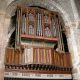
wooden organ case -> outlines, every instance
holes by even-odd
[[[31,7],[17,6],[16,15],[16,27],[15,32],[16,30],[15,43],[15,47],[8,47],[6,48],[5,59],[5,80],[10,80],[9,78],[14,78],[12,79],[11,80],[18,80],[20,77],[20,75],[22,79],[19,80],[26,80],[31,78],[31,74],[37,75],[34,77],[33,75],[32,79],[54,79],[58,78],[54,76],[62,74],[64,75],[62,79],[71,78],[71,63],[70,56],[69,52],[65,52],[64,47],[63,39],[62,34],[62,23],[60,17],[57,12],[55,12],[40,8],[36,7]],[[59,77],[58,79],[61,77],[57,76]],[[42,76],[44,77],[41,77]],[[67,78],[64,78],[65,77]]]

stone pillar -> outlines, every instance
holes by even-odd
[[[4,20],[5,14],[4,13],[0,13],[0,80],[4,80],[4,66],[3,57],[2,59],[4,52],[4,45],[3,42],[4,44],[4,39],[3,34],[4,34],[3,30],[4,24]]]
[[[72,72],[73,80],[80,80],[80,38],[79,40],[80,36],[79,38],[80,34],[80,30],[79,32],[75,25],[72,25],[74,26],[70,27],[67,39],[68,40],[69,50],[71,54],[72,64],[72,69],[73,67]]]
[[[10,22],[10,18],[6,17],[5,12],[4,13],[0,13],[0,80],[4,80],[4,63],[5,53],[5,49],[7,45],[8,35],[8,29]]]
[[[75,59],[73,63],[73,76],[74,80],[77,79],[75,80],[80,80],[80,30],[79,29],[75,29],[77,30],[73,33],[76,34],[74,36],[75,38],[77,51],[74,55]]]

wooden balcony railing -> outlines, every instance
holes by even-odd
[[[50,51],[52,51],[51,54],[50,58],[48,58],[52,61],[50,63],[44,62],[42,63],[37,61],[37,58],[35,63],[34,60],[30,63],[25,63],[23,56],[24,56],[23,50],[16,49],[12,48],[8,48],[6,49],[5,58],[5,70],[16,70],[20,71],[18,70],[25,71],[34,71],[32,72],[36,71],[37,72],[38,71],[39,72],[43,71],[42,72],[46,73],[46,71],[50,72],[49,71],[53,73],[59,73],[57,72],[62,73],[60,72],[67,73],[71,73],[71,63],[70,54],[68,53],[60,53],[53,50]],[[33,55],[33,59],[35,56],[36,55]],[[41,58],[38,56],[37,56],[37,57]]]

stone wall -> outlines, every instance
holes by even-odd
[[[80,30],[79,28],[80,26],[78,21],[79,21],[78,15],[79,17],[77,10],[76,12],[76,7],[74,1],[75,0],[13,0],[15,1],[11,0],[0,0],[0,80],[3,80],[4,76],[3,77],[4,67],[4,63],[5,47],[6,47],[9,40],[8,31],[9,26],[10,28],[10,18],[13,14],[14,15],[15,10],[16,8],[16,4],[21,4],[21,3],[25,5],[33,5],[38,6],[36,5],[52,10],[50,11],[54,11],[54,10],[58,12],[62,17],[64,21],[66,32],[68,44],[70,53],[71,53],[73,68],[73,78],[79,80],[80,78],[79,79],[80,73],[80,36],[79,38],[80,34]],[[77,77],[76,75],[77,73]]]

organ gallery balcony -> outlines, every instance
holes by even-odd
[[[42,75],[42,79],[44,78],[48,79],[52,78],[56,79],[57,77],[54,76],[58,76],[58,80],[59,79],[71,79],[72,69],[71,63],[70,54],[68,51],[68,49],[66,37],[64,34],[66,34],[63,31],[63,26],[64,26],[62,22],[61,18],[57,12],[53,12],[48,10],[37,7],[38,8],[33,7],[29,7],[17,6],[17,9],[14,16],[15,20],[13,21],[16,21],[15,24],[16,25],[14,33],[11,36],[9,44],[7,48],[6,47],[5,56],[5,77],[20,78],[33,78],[33,80],[36,76],[33,75],[37,75],[37,78],[40,78]],[[30,76],[29,74],[30,72]]]
[[[35,48],[31,49],[33,48],[30,49],[33,50],[33,51],[34,52],[29,55],[25,55],[24,50],[22,50],[11,48],[6,48],[5,64],[5,71],[9,72],[10,71],[15,71],[19,72],[18,71],[22,72],[26,72],[27,74],[27,72],[36,73],[46,73],[55,74],[53,73],[57,74],[61,74],[60,73],[64,74],[68,73],[66,74],[71,74],[72,70],[71,64],[70,55],[69,53],[61,53],[57,52],[50,48],[49,51],[49,53],[44,53],[44,51],[43,51],[42,56],[39,51],[37,55],[36,53],[37,49],[40,50],[40,49],[47,51],[47,48],[42,48],[44,49],[40,48]],[[27,51],[29,49],[28,47]]]

